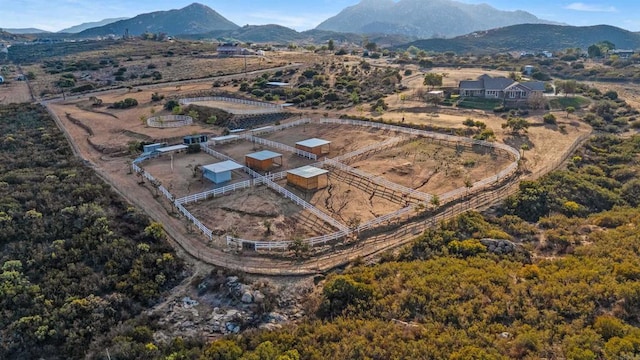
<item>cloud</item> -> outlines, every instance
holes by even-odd
[[[618,10],[613,6],[602,5],[594,4],[587,4],[580,2],[576,2],[568,5],[563,8],[576,11],[593,12],[617,12]]]

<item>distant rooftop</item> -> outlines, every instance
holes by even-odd
[[[213,138],[210,140],[215,141],[224,141],[229,140],[236,139],[240,137],[239,135],[225,135],[227,136],[222,136]]]

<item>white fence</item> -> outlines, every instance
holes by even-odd
[[[187,196],[176,200],[176,203],[183,204],[187,204],[191,203],[205,200],[212,197],[217,197],[222,196],[235,191],[251,187],[253,184],[252,180],[248,180],[232,184],[219,188],[214,189],[200,193]]]
[[[397,211],[371,220],[352,230],[274,182],[287,176],[285,171],[264,176],[244,166],[244,171],[253,177],[253,179],[205,192],[174,200],[173,195],[163,187],[159,186],[159,191],[173,203],[179,211],[197,227],[207,238],[212,239],[212,231],[190,213],[183,205],[252,186],[266,185],[294,202],[337,229],[337,232],[302,240],[310,246],[317,246],[346,237],[354,233],[363,231],[408,215],[416,209],[416,204],[401,209]],[[514,162],[497,174],[474,183],[472,187],[456,189],[440,196],[441,204],[470,194],[491,185],[512,174],[517,170],[517,163],[520,158],[520,152],[506,145],[475,140],[397,126],[364,121],[332,119],[322,119],[320,123],[328,123],[370,127],[460,144],[484,146],[507,152],[515,158]],[[405,137],[394,137],[383,142],[371,145],[332,159],[328,159],[313,165],[318,167],[332,166],[366,178],[382,186],[409,194],[426,202],[431,201],[432,196],[371,175],[343,164],[341,162],[373,151],[377,152],[399,144],[410,139]],[[283,241],[273,242],[248,240],[226,236],[227,246],[235,245],[241,247],[245,244],[249,244],[256,250],[287,250],[294,241]],[[316,155],[302,152],[313,156],[308,156],[298,153],[299,150],[286,145],[258,138],[252,135],[242,135],[243,138],[282,150],[293,152],[312,159],[317,159]],[[271,132],[310,123],[310,119],[302,119],[286,124],[263,128],[260,133]],[[205,144],[200,144],[203,151],[221,160],[234,160],[228,156],[211,149]],[[148,158],[142,157],[135,160],[132,165],[133,170],[155,183],[155,179],[136,164]],[[206,101],[210,100],[225,101],[218,98],[199,98],[195,101]],[[232,99],[236,102],[251,102],[246,100]]]
[[[243,138],[254,143],[271,147],[280,150],[294,153],[300,156],[313,160],[317,160],[317,156],[314,154],[292,147],[288,145],[261,138],[259,138],[249,134],[244,134],[246,135],[242,135]]]
[[[374,176],[363,171],[351,167],[331,159],[326,159],[324,163],[328,166],[334,167],[343,171],[349,172],[368,180],[373,183],[410,196],[425,202],[431,201],[432,197],[431,195],[421,192],[415,190],[390,181],[378,176]]]
[[[158,128],[174,128],[192,125],[193,123],[193,119],[191,116],[183,115],[168,115],[164,116],[160,116],[148,118],[146,122],[148,126]]]
[[[282,105],[270,103],[254,101],[250,100],[226,97],[215,97],[206,97],[190,98],[180,99],[179,102],[182,105],[187,105],[192,103],[212,101],[225,102],[257,107],[262,108],[259,110],[227,109],[222,109],[237,115],[257,115],[261,114],[282,112],[284,108]]]

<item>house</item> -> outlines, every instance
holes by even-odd
[[[217,47],[217,51],[219,56],[230,56],[239,55],[242,53],[242,49],[239,44],[240,43],[223,43],[225,44],[221,44]]]
[[[263,150],[258,152],[245,155],[245,165],[250,168],[255,170],[262,171],[269,171],[272,167],[277,166],[282,166],[283,155],[272,151],[267,150]],[[279,159],[279,163],[275,160]]]
[[[314,154],[319,157],[330,152],[330,146],[331,142],[323,139],[316,138],[313,138],[302,141],[295,143],[295,148],[309,153]]]
[[[316,190],[324,188],[328,185],[328,171],[323,169],[318,168],[311,166],[305,166],[287,171],[287,184],[306,190]]]
[[[202,165],[203,177],[211,181],[216,184],[223,183],[232,180],[232,171],[242,169],[243,166],[232,161],[224,161],[222,162],[216,163],[204,166]]]
[[[503,77],[491,77],[490,75],[484,74],[476,80],[466,80],[459,83],[460,97],[480,97],[490,99],[498,99],[515,101],[528,99],[533,93],[543,93],[545,88],[544,83],[539,81],[517,82],[509,78]]]
[[[608,53],[609,56],[613,55],[617,55],[618,57],[622,59],[626,59],[629,58],[635,54],[635,51],[633,50],[617,49],[612,49],[614,50],[609,50]]]

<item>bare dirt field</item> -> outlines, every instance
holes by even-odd
[[[357,168],[370,174],[383,177],[392,182],[423,192],[431,194],[441,194],[458,188],[465,187],[465,183],[472,183],[496,174],[508,166],[514,160],[496,152],[490,152],[488,148],[478,147],[473,149],[467,148],[456,149],[455,147],[433,143],[430,139],[418,139],[401,146],[385,150],[365,159],[351,164],[352,167]]]
[[[294,147],[296,142],[312,138],[320,138],[326,140],[331,141],[329,154],[323,155],[330,158],[354,151],[395,137],[405,137],[405,134],[372,128],[337,124],[328,124],[313,123],[304,125],[292,127],[281,131],[260,135],[260,137],[273,141],[282,143]]]
[[[328,186],[317,191],[305,191],[293,186],[287,185],[285,180],[280,181],[279,184],[322,211],[340,222],[344,224],[353,224],[353,221],[360,221],[364,222],[396,211],[408,205],[402,201],[394,201],[388,198],[383,197],[381,192],[377,191],[370,187],[359,187],[351,180],[357,180],[347,174],[342,174],[330,173],[328,181]]]
[[[31,96],[29,90],[28,85],[26,81],[10,81],[5,83],[0,84],[0,104],[5,104],[31,102]]]
[[[264,186],[260,186],[237,191],[224,196],[192,204],[186,206],[191,213],[200,220],[216,234],[222,235],[227,234],[249,240],[274,241],[292,240],[297,237],[306,238],[321,235],[335,231],[323,221],[286,198]]]
[[[315,161],[300,156],[293,153],[288,152],[262,145],[253,143],[245,140],[239,140],[234,142],[210,147],[214,150],[230,157],[240,164],[245,164],[245,155],[265,150],[272,151],[283,155],[282,160],[282,166],[275,166],[268,172],[278,172],[296,168],[314,163]]]
[[[244,114],[248,111],[254,113],[262,112],[267,113],[273,112],[275,108],[263,107],[252,105],[237,103],[222,101],[201,101],[194,103],[196,105],[214,108],[220,109],[232,114]]]
[[[184,153],[179,153],[174,155],[172,160],[170,155],[164,155],[160,157],[148,160],[142,163],[142,167],[155,178],[160,181],[163,186],[175,196],[179,198],[192,194],[199,193],[229,185],[238,182],[249,180],[250,176],[242,171],[238,170],[232,172],[232,180],[221,184],[215,184],[202,176],[201,166],[217,163],[221,161],[205,153],[188,154]]]

